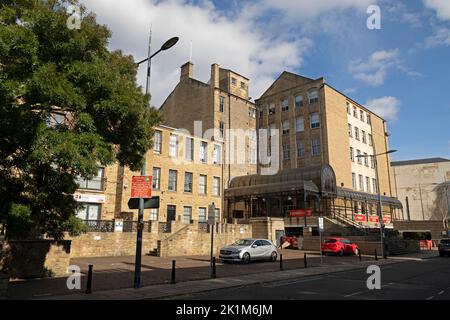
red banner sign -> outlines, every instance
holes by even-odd
[[[370,216],[369,217],[369,221],[372,222],[379,222],[379,217],[374,215]]]
[[[308,217],[312,216],[312,209],[308,208],[310,209],[303,210],[305,209],[299,209],[289,210],[289,216],[292,217]]]
[[[152,176],[133,176],[132,179],[131,194],[131,198],[151,198],[152,180]]]
[[[389,216],[383,216],[383,222],[386,223],[391,223],[391,217]]]
[[[355,221],[360,222],[365,222],[366,220],[366,216],[362,214],[359,214],[355,215]]]

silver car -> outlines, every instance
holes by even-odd
[[[228,246],[221,248],[220,252],[219,257],[221,261],[240,261],[244,263],[248,263],[253,260],[264,260],[277,261],[277,248],[270,240],[262,239],[256,239],[248,238],[238,240],[234,243]]]

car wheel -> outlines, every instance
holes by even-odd
[[[322,250],[322,255],[325,256],[326,256],[327,253],[323,251]]]
[[[344,250],[342,249],[340,249],[339,254],[339,256],[344,256]]]
[[[273,251],[275,252],[272,252],[270,257],[270,261],[275,262],[277,259],[277,252]]]
[[[248,253],[244,253],[243,258],[242,256],[242,261],[245,265],[246,264],[250,262],[250,254]]]

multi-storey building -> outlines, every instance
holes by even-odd
[[[194,221],[206,222],[208,205],[214,203],[216,210],[215,214],[218,221],[221,216],[223,168],[222,163],[222,145],[213,141],[199,138],[173,128],[165,126],[160,126],[155,129],[154,144],[153,148],[147,152],[146,165],[146,173],[152,176],[152,196],[160,198],[160,209],[145,209],[144,216],[144,221],[151,221],[168,222],[176,220],[188,224]],[[127,205],[131,195],[131,184],[132,176],[139,176],[140,172],[132,172],[129,168],[115,165],[104,168],[99,168],[98,175],[90,180],[79,180],[80,189],[75,195],[76,200],[84,204],[84,209],[78,212],[78,217],[84,220],[111,220],[115,218],[122,218],[128,220],[135,220],[137,216],[137,210],[130,210]]]
[[[186,129],[195,136],[205,136],[223,145],[224,178],[223,187],[227,187],[233,177],[256,173],[257,148],[256,143],[256,109],[254,103],[250,101],[248,90],[249,84],[249,79],[233,71],[221,68],[216,64],[211,65],[211,76],[209,82],[205,83],[193,78],[193,65],[190,61],[181,67],[180,81],[164,102],[160,109],[166,125],[173,127]]]
[[[244,200],[249,202],[247,215],[268,215],[276,217],[287,217],[290,210],[311,207],[316,214],[332,215],[355,225],[378,226],[376,211],[378,183],[381,191],[385,224],[390,225],[394,211],[402,205],[393,197],[393,190],[390,178],[389,156],[385,153],[388,149],[388,134],[385,120],[365,107],[326,83],[324,78],[312,79],[284,71],[279,77],[256,102],[257,108],[257,129],[277,130],[278,134],[269,138],[267,156],[278,166],[280,171],[275,178],[239,178],[233,181],[227,197],[229,201]],[[270,194],[275,188],[262,188],[264,184],[276,184],[281,177],[287,185],[290,179],[293,185],[287,189],[280,186],[278,193]],[[371,155],[382,154],[376,158],[379,172],[379,182],[376,177],[375,164]],[[245,192],[243,188],[262,187],[260,192]],[[259,164],[257,172],[262,173],[270,162],[266,165]],[[302,185],[310,181],[314,182],[316,189],[312,186]],[[259,156],[266,157],[265,150],[260,150]],[[313,199],[308,201],[311,194]]]

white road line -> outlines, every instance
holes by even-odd
[[[434,298],[434,296],[431,296],[426,299],[426,300],[430,300]]]
[[[443,290],[439,292],[438,295],[442,295],[445,291]]]

